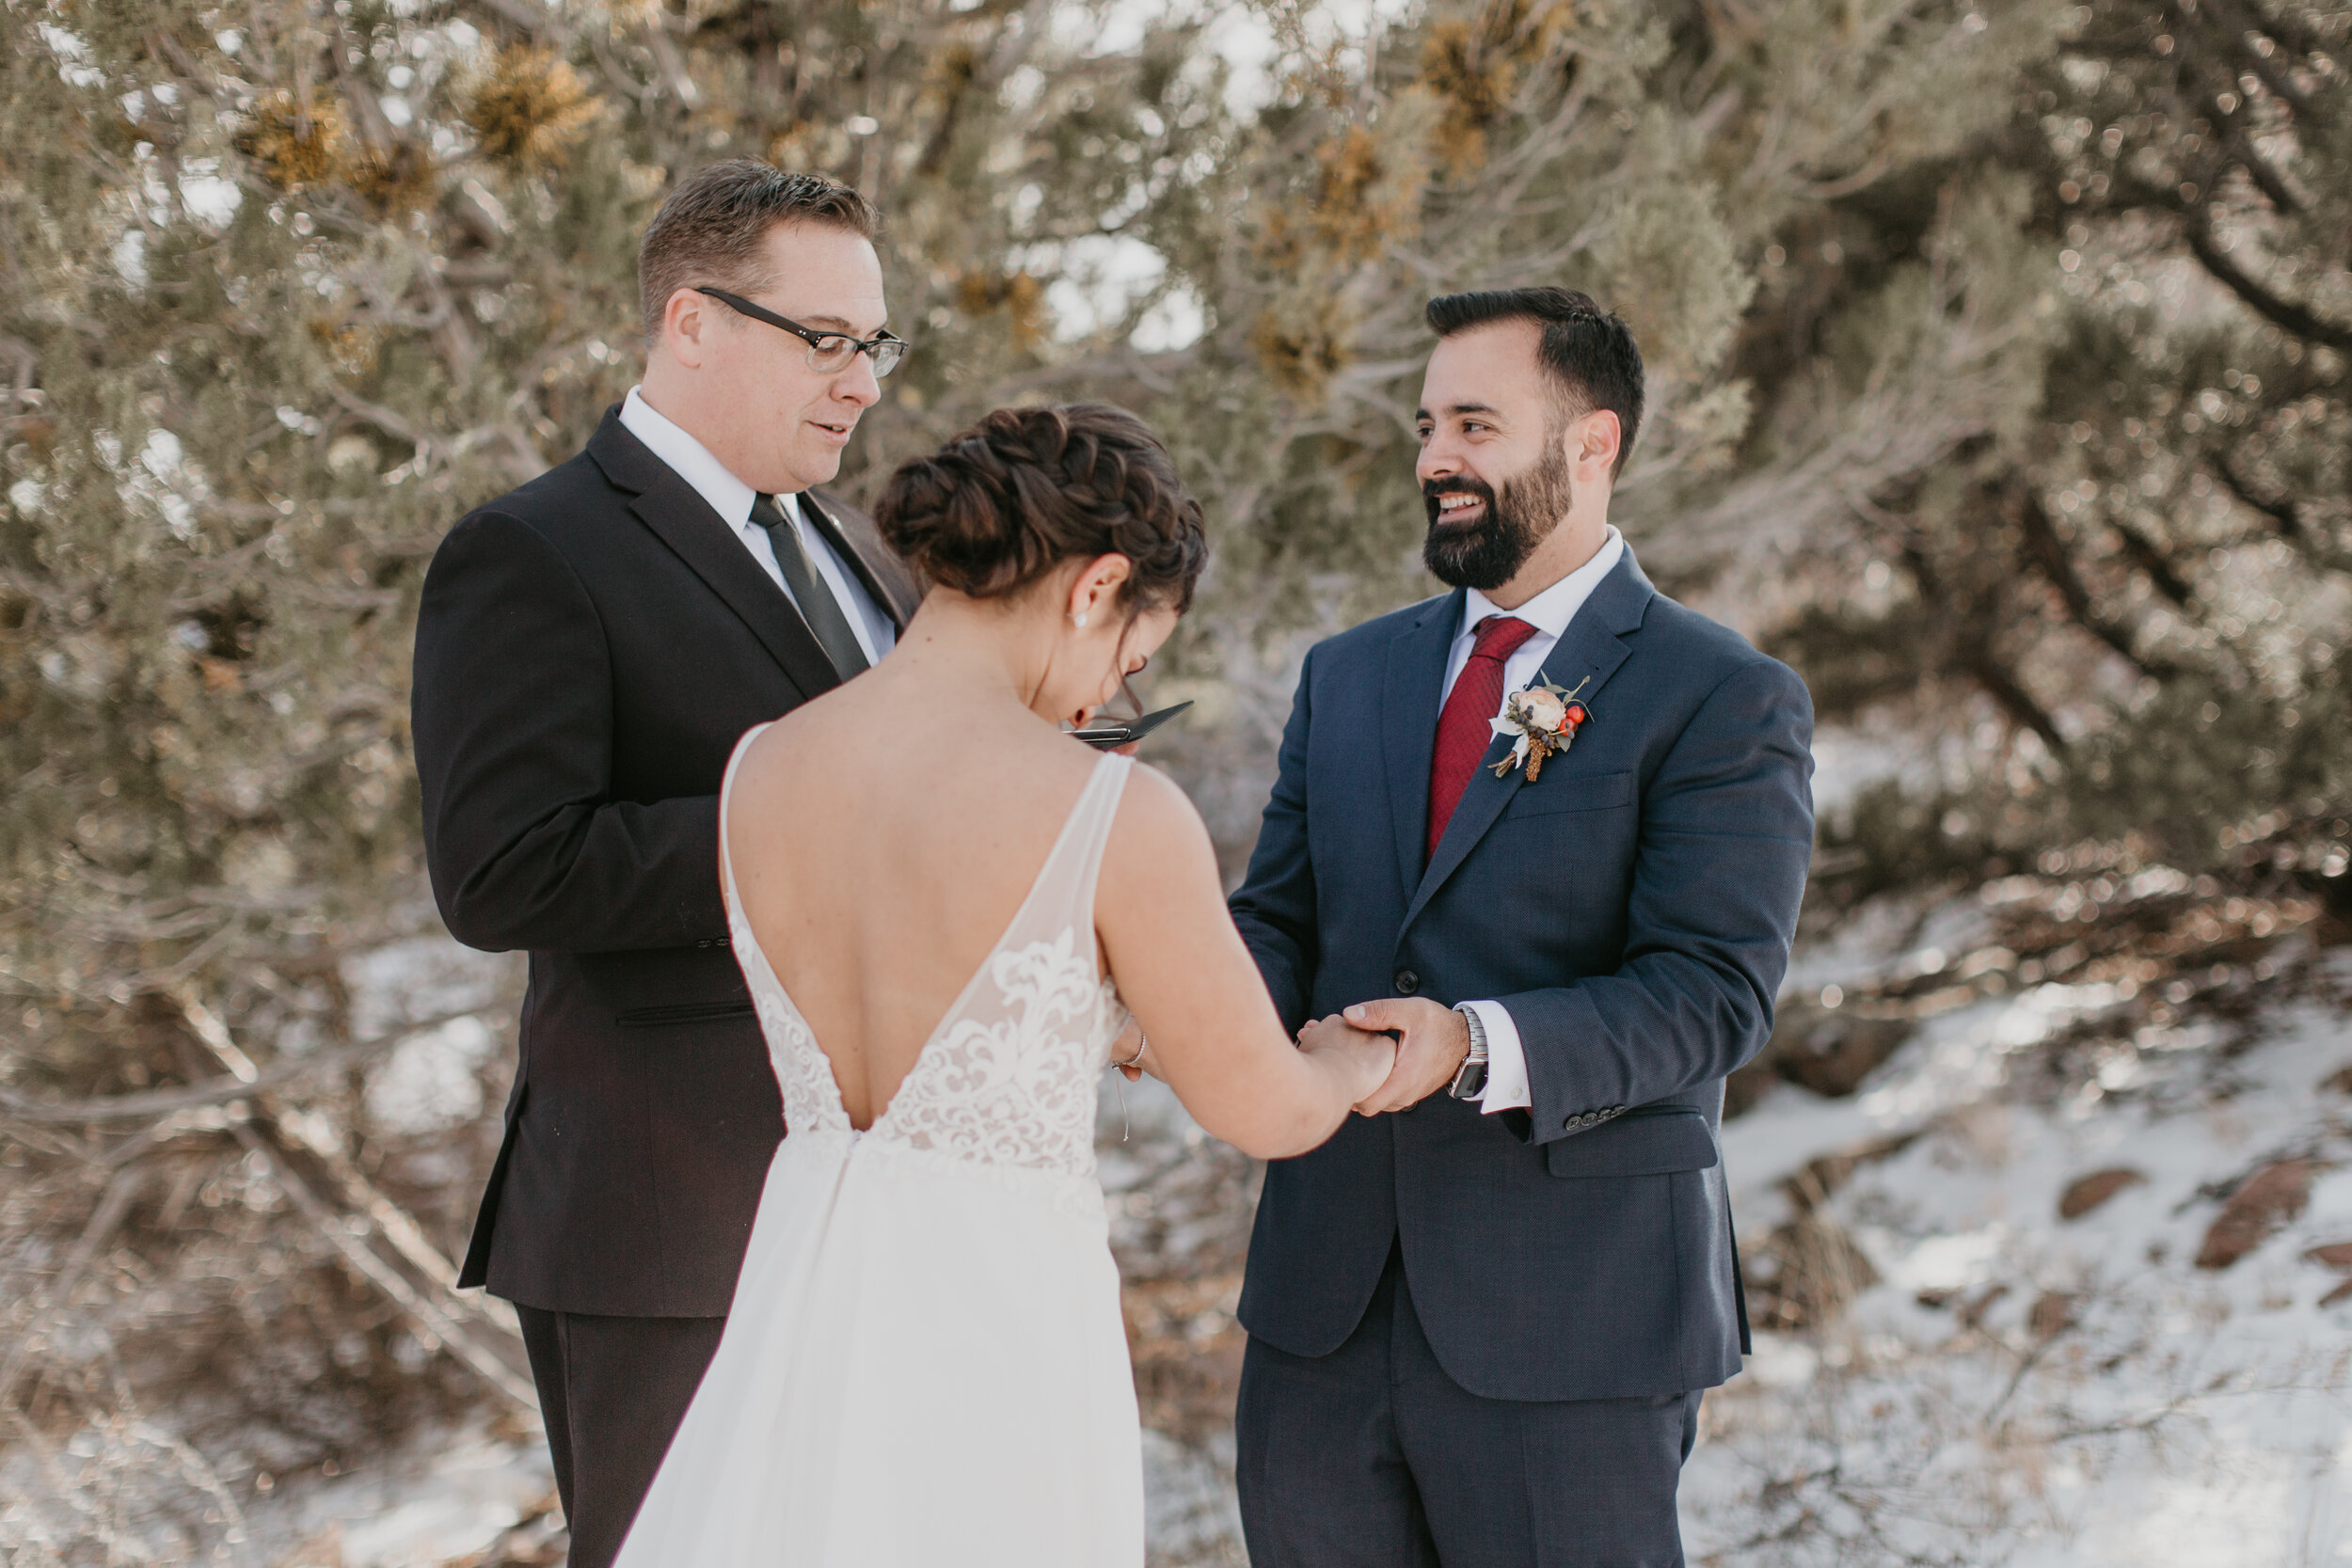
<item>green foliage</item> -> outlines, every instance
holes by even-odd
[[[2179,863],[2199,868],[2244,860],[2240,822],[2318,823],[2344,811],[2352,758],[2338,656],[2352,629],[2352,417],[2344,379],[2352,340],[2352,85],[2342,60],[2352,21],[2340,8],[2285,3],[2231,9],[2108,3],[2078,8],[2055,51],[2007,89],[2012,119],[1947,161],[1935,201],[1965,187],[2006,190],[2004,209],[1938,243],[1923,189],[1890,181],[1841,201],[1840,286],[1823,288],[1818,263],[1788,296],[1820,300],[1812,333],[1849,396],[1883,396],[1879,364],[1929,357],[1953,309],[2010,324],[2008,391],[1979,420],[1874,473],[1850,474],[1838,526],[1805,528],[1798,554],[1813,606],[1783,633],[1838,721],[1947,726],[1997,714],[1996,738],[1976,755],[1978,781],[2003,793],[2000,837],[2013,847],[2142,830]],[[1868,276],[1915,249],[1934,283],[1924,300]],[[1763,362],[1790,366],[1791,323],[1751,347]],[[1890,636],[1917,648],[1914,679],[1889,684]],[[1891,591],[1857,594],[1852,565],[1874,558]],[[1769,398],[1783,420],[1810,429],[1788,398]],[[1963,293],[1942,282],[1967,268]]]

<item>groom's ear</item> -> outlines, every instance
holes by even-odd
[[[1622,422],[1614,410],[1596,409],[1570,422],[1567,434],[1568,458],[1580,481],[1597,483],[1610,479],[1622,447]]]

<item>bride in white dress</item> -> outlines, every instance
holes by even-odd
[[[1188,800],[1162,776],[1059,734],[1106,702],[1173,629],[1204,559],[1200,515],[1150,431],[1123,411],[1095,405],[1003,412],[895,477],[877,515],[887,537],[934,585],[897,648],[868,673],[743,738],[721,798],[722,879],[732,932],[781,1084],[788,1132],[770,1170],[723,1338],[619,1557],[620,1568],[1119,1568],[1144,1560],[1138,1417],[1091,1146],[1097,1081],[1109,1055],[1144,1052],[1205,1130],[1261,1158],[1298,1154],[1321,1143],[1390,1070],[1391,1044],[1328,1020],[1291,1042],[1225,910],[1210,840]]]

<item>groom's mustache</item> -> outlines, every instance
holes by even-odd
[[[1498,516],[1495,491],[1483,481],[1469,475],[1424,482],[1422,485],[1430,524],[1434,528],[1441,518],[1441,499],[1453,496],[1466,496],[1485,503],[1486,517]]]

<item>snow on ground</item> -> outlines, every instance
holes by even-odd
[[[393,1449],[370,1456],[365,1467],[333,1477],[307,1476],[248,1499],[244,1508],[247,1535],[240,1560],[278,1568],[451,1568],[480,1563],[554,1561],[532,1549],[561,1533],[551,1468],[541,1434],[504,1425],[417,1431]]]
[[[2225,1568],[2352,1561],[2352,1303],[2321,1304],[2352,1275],[2352,1245],[2325,1262],[2309,1254],[2352,1241],[2352,1095],[2328,1085],[2352,1059],[2352,955],[2340,951],[2263,1003],[2249,1028],[2197,1017],[2139,1032],[2084,1085],[2058,1094],[2023,1066],[2070,1024],[2118,1005],[2112,985],[2032,984],[1931,1016],[1853,1095],[1830,1101],[1783,1084],[1724,1128],[1724,1159],[1747,1247],[1804,1216],[1791,1189],[1838,1169],[1812,1213],[1853,1243],[1852,1300],[1842,1314],[1801,1332],[1761,1333],[1745,1374],[1712,1395],[1683,1491],[1691,1560],[1728,1568],[1897,1563],[1972,1568]],[[1245,1562],[1232,1495],[1232,1383],[1241,1338],[1232,1314],[1255,1181],[1249,1163],[1203,1136],[1163,1085],[1105,1081],[1097,1138],[1143,1394],[1152,1568],[1226,1568]],[[425,1433],[352,1475],[286,1483],[247,1507],[253,1560],[282,1568],[546,1562],[557,1541],[544,1447],[534,1433],[477,1429]],[[1986,940],[1983,897],[1872,910],[1799,955],[1791,994],[1943,972]],[[2284,1162],[2308,1190],[2225,1268],[2198,1266],[2216,1221],[2259,1173]],[[2069,1220],[2059,1196],[2100,1171],[2110,1195]],[[394,983],[412,1020],[463,1006]]]
[[[2352,1302],[2322,1306],[2345,1275],[2307,1254],[2352,1239],[2352,1173],[2343,1164],[2352,1102],[2324,1083],[2352,1062],[2352,1012],[2329,995],[2352,980],[2352,963],[2340,954],[2312,994],[2269,1004],[2249,1041],[2203,1024],[2141,1032],[2136,1052],[2055,1104],[2014,1093],[2005,1064],[2071,1017],[2107,1004],[2101,988],[2043,986],[1935,1019],[1848,1100],[1828,1101],[1783,1085],[1725,1129],[1724,1155],[1742,1234],[1756,1237],[1791,1217],[1790,1178],[1820,1156],[1880,1148],[1820,1210],[1857,1243],[1872,1275],[1841,1321],[1805,1338],[1763,1337],[1749,1373],[1709,1399],[1706,1440],[1685,1476],[1686,1531],[1693,1561],[1726,1564],[1910,1562],[2053,1568],[2203,1568],[2352,1561],[2352,1411],[2346,1399]],[[2200,1267],[2210,1230],[2249,1176],[2283,1162],[2307,1162],[2308,1201],[2272,1212],[2276,1230],[2225,1267]],[[2072,1220],[2059,1217],[2060,1195],[2097,1171],[2114,1194]]]

